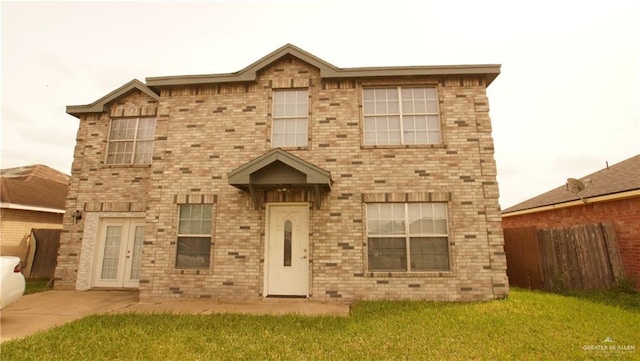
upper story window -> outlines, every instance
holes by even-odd
[[[369,271],[421,272],[428,271],[445,271],[450,269],[449,262],[449,248],[447,224],[447,203],[368,203],[367,208],[367,223],[368,267]]]
[[[308,145],[308,90],[276,90],[273,95],[273,111],[272,144],[273,147],[303,147]]]
[[[121,118],[117,119],[112,119],[108,142],[106,164],[122,165],[139,164],[150,164],[152,160],[153,150],[153,145],[156,122],[156,118]]]
[[[364,145],[394,145],[417,144],[441,144],[441,136],[437,92],[435,87],[386,87],[384,88],[365,88],[363,94],[364,120]]]

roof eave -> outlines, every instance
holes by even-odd
[[[66,113],[79,118],[81,114],[88,113],[100,113],[106,111],[108,104],[117,99],[136,89],[157,100],[161,99],[158,94],[157,94],[143,83],[136,79],[134,79],[90,104],[86,105],[70,105],[66,107]]]
[[[146,85],[153,88],[159,87],[240,82],[251,82],[256,80],[259,71],[286,55],[291,55],[319,69],[321,77],[326,79],[335,78],[356,78],[410,76],[445,76],[478,75],[483,76],[487,87],[499,75],[501,65],[497,64],[436,66],[371,67],[347,68],[339,68],[291,44],[286,44],[239,71],[233,73],[154,77],[146,77]]]
[[[151,88],[156,88],[160,87],[173,86],[194,85],[205,84],[230,83],[235,82],[251,82],[256,80],[257,75],[254,73],[248,72],[250,73],[236,73],[220,74],[198,75],[175,76],[153,77],[146,77],[147,86]]]
[[[483,77],[487,86],[493,82],[500,73],[500,65],[490,64],[486,65],[465,65],[443,66],[423,66],[389,67],[351,68],[339,68],[331,66],[320,66],[320,72],[321,78],[329,79],[334,78],[359,78],[413,76],[453,76],[476,75]],[[230,83],[235,82],[254,82],[257,78],[257,72],[262,65],[258,67],[252,66],[236,73],[201,75],[150,77],[146,78],[147,86],[153,88],[171,86]]]
[[[535,207],[503,212],[502,217],[509,217],[540,212],[576,206],[585,205],[585,200],[587,204],[590,204],[611,201],[615,201],[630,198],[640,197],[640,189],[636,189],[627,191],[609,194],[589,197],[583,197],[584,201],[580,199],[556,203],[539,206]]]
[[[48,207],[20,204],[5,202],[0,202],[0,208],[9,209],[42,212],[49,213],[64,214],[66,209],[61,209]]]
[[[394,67],[349,68],[332,70],[326,70],[320,74],[322,78],[356,78],[379,77],[416,76],[451,76],[480,75],[485,78],[487,87],[500,73],[501,64],[487,64],[485,65],[463,65],[441,66],[416,66]]]

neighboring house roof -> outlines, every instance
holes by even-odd
[[[500,73],[500,65],[491,64],[487,65],[463,65],[441,66],[418,66],[384,67],[339,68],[291,44],[286,44],[240,71],[232,73],[218,74],[195,75],[152,77],[147,77],[146,82],[149,87],[155,87],[212,83],[238,82],[255,81],[259,71],[287,55],[293,56],[319,69],[322,78],[349,78],[395,76],[438,75],[466,75],[470,74],[483,75],[488,86]]]
[[[539,211],[564,206],[584,204],[580,199],[578,195],[588,202],[621,198],[633,196],[640,196],[640,154],[628,159],[607,167],[601,170],[581,178],[582,182],[586,185],[586,188],[577,194],[572,192],[567,185],[563,185],[552,190],[503,210],[503,215],[506,216],[520,214],[523,212]]]
[[[76,116],[81,113],[99,113],[105,111],[108,105],[119,98],[134,90],[138,90],[144,93],[150,97],[159,100],[159,95],[155,93],[139,80],[134,79],[92,103],[87,105],[71,105],[66,107],[66,113]]]
[[[69,176],[44,165],[31,165],[22,167],[4,169],[0,170],[0,204],[2,208],[7,208],[59,213],[65,213],[65,204],[68,191],[68,186]]]

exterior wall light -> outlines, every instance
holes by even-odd
[[[77,210],[70,216],[74,219],[74,223],[76,224],[82,219],[82,215],[80,211],[78,210]]]

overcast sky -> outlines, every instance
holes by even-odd
[[[502,74],[488,87],[502,209],[564,184],[567,177],[581,177],[640,153],[640,0],[569,1],[549,0],[523,1],[326,1],[243,1],[99,3],[79,2],[2,2],[1,16],[2,50],[2,109],[1,168],[43,163],[69,175],[79,120],[65,113],[65,105],[89,104],[132,79],[156,76],[223,73],[239,70],[289,42],[338,67],[477,64],[502,64]]]

